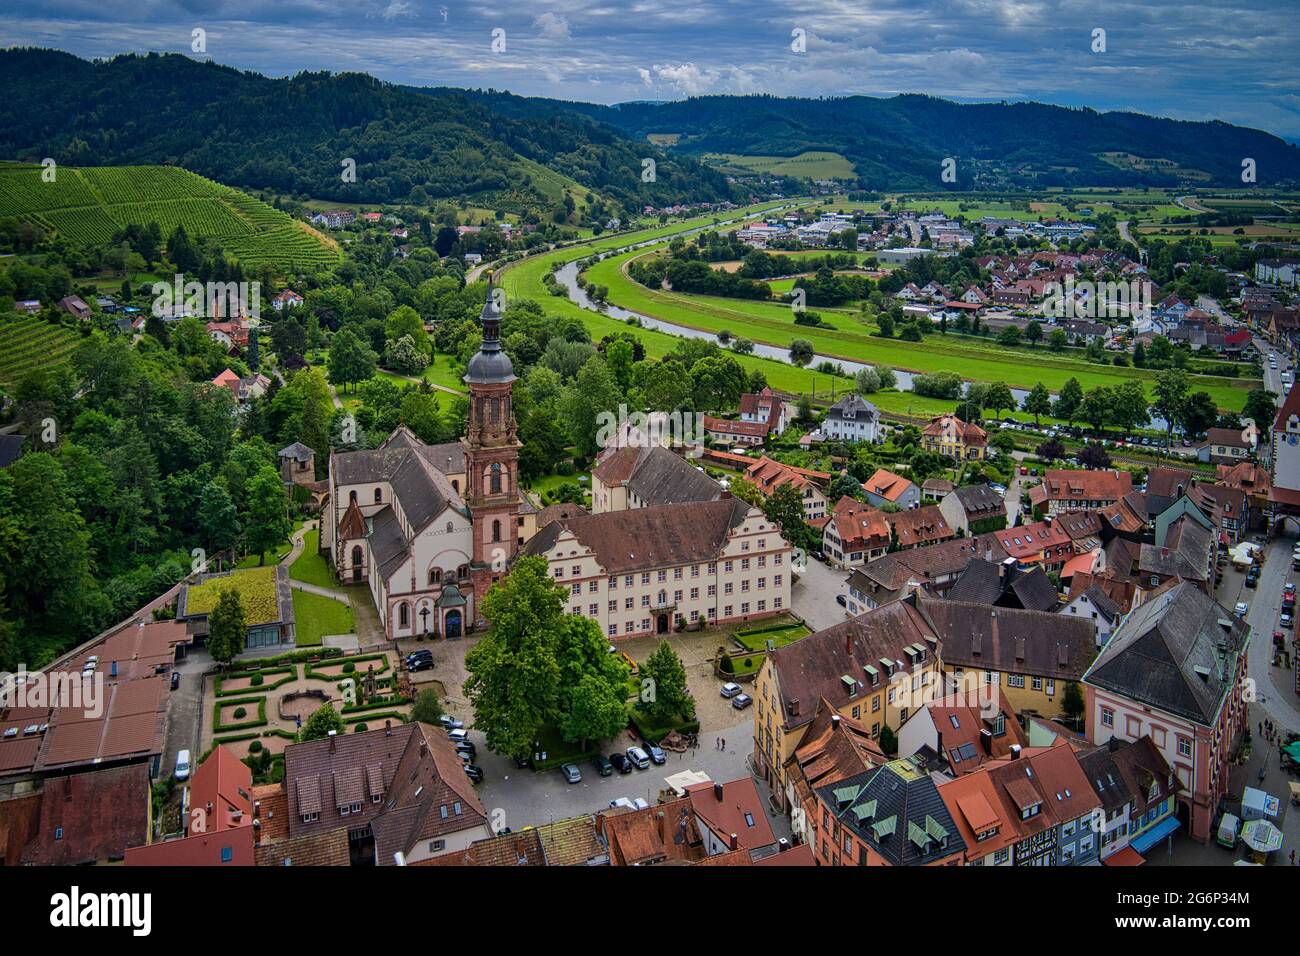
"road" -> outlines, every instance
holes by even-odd
[[[1251,720],[1272,719],[1274,723],[1289,730],[1300,731],[1300,697],[1295,693],[1293,670],[1273,666],[1272,634],[1279,629],[1279,617],[1284,586],[1288,581],[1300,581],[1300,574],[1291,570],[1291,554],[1297,539],[1293,534],[1287,533],[1271,541],[1266,548],[1266,555],[1258,585],[1254,590],[1244,588],[1239,582],[1240,576],[1234,575],[1232,589],[1220,588],[1219,602],[1230,609],[1237,601],[1247,601],[1250,605],[1246,619],[1252,630],[1248,674],[1255,684],[1257,700],[1251,707]],[[1295,633],[1284,631],[1288,644]]]
[[[806,569],[795,581],[792,588],[791,603],[793,611],[814,631],[822,630],[846,620],[846,610],[837,603],[836,597],[843,593],[842,584],[849,574],[809,557]]]

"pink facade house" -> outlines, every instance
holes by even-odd
[[[1147,734],[1174,774],[1178,785],[1177,816],[1180,827],[1203,844],[1212,838],[1215,818],[1228,786],[1229,757],[1249,720],[1243,693],[1251,628],[1193,584],[1180,581],[1150,594],[1123,619],[1083,678],[1089,736],[1094,744],[1105,744],[1112,738],[1132,742]]]

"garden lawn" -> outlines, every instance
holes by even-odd
[[[295,641],[298,646],[319,646],[326,635],[352,634],[355,626],[351,606],[320,595],[294,589],[292,595],[295,618]]]
[[[290,537],[270,551],[264,552],[266,556],[266,565],[273,565],[277,563],[292,550],[292,535],[303,526],[304,522],[300,519],[296,519],[290,533]],[[261,554],[251,553],[241,558],[236,565],[237,570],[262,566],[260,562]]]
[[[319,551],[319,530],[309,530],[304,535],[304,550],[297,560],[291,565],[289,571],[291,579],[328,588],[338,588],[338,583],[325,558]]]
[[[1045,347],[1031,355],[1024,350],[1001,348],[995,344],[960,342],[934,332],[918,343],[869,335],[872,327],[849,312],[815,308],[836,328],[831,330],[795,325],[788,305],[664,292],[643,287],[621,271],[624,263],[647,252],[635,251],[608,258],[592,266],[585,274],[591,282],[608,287],[610,302],[671,323],[709,332],[730,331],[733,335],[785,349],[796,338],[807,339],[817,353],[844,360],[882,364],[913,372],[952,371],[971,381],[996,382],[1028,389],[1040,382],[1056,393],[1070,377],[1077,378],[1085,390],[1100,386],[1115,386],[1129,379],[1140,379],[1149,387],[1158,374],[1151,370],[1102,366],[1054,354]],[[1249,389],[1260,384],[1257,379],[1191,375],[1191,388],[1209,392],[1220,408],[1240,412]]]
[[[770,630],[764,629],[757,629],[735,632],[732,636],[749,651],[764,651],[768,640],[775,641],[775,647],[781,647],[807,636],[812,632],[805,626],[797,623],[783,628]]]

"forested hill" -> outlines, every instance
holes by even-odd
[[[274,79],[176,55],[126,55],[95,63],[52,50],[0,50],[0,158],[38,161],[49,156],[66,165],[175,164],[230,185],[273,189],[341,202],[381,202],[466,197],[492,207],[518,210],[556,205],[566,178],[627,206],[732,198],[724,178],[690,159],[668,157],[574,111],[544,118],[508,116],[481,100],[457,94],[425,95],[360,74],[303,73],[288,79]],[[642,183],[642,158],[658,159],[656,182]],[[356,183],[342,181],[342,161],[356,160]],[[545,165],[560,176],[551,176],[534,164]]]
[[[1185,122],[1125,112],[1102,112],[1032,103],[963,104],[924,95],[804,99],[762,95],[696,97],[674,102],[638,102],[609,106],[518,97],[500,93],[474,93],[475,97],[496,111],[519,119],[575,111],[614,126],[640,140],[653,133],[680,136],[675,152],[688,155],[710,153],[791,156],[810,150],[838,151],[854,163],[863,188],[970,188],[973,176],[981,176],[980,186],[1149,185],[1172,186],[1180,183],[1241,187],[1242,159],[1254,158],[1259,185],[1300,182],[1300,149],[1269,133],[1219,122]],[[957,158],[958,182],[949,185],[937,180],[943,158]]]

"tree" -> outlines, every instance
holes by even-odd
[[[1095,431],[1103,431],[1107,422],[1113,419],[1115,407],[1114,391],[1110,388],[1105,386],[1099,386],[1088,391],[1080,405],[1078,414],[1086,422],[1092,425]]]
[[[1033,414],[1037,426],[1040,421],[1040,416],[1051,414],[1052,408],[1050,393],[1044,384],[1039,381],[1026,396],[1022,405],[1022,410],[1029,414]]]
[[[1111,459],[1105,448],[1100,443],[1094,441],[1084,445],[1077,454],[1077,460],[1079,464],[1088,469],[1105,469],[1111,466]]]
[[[562,403],[562,414],[568,427],[569,434],[580,455],[590,458],[600,451],[596,440],[598,415],[602,412],[615,413],[622,397],[615,380],[603,358],[594,354],[582,367],[578,373],[574,384],[565,391]]]
[[[248,505],[245,517],[245,543],[250,553],[258,553],[260,566],[265,564],[265,553],[286,541],[292,529],[288,511],[288,500],[279,473],[271,466],[265,465],[249,480],[247,488]]]
[[[419,313],[412,306],[402,305],[389,314],[384,324],[384,333],[386,341],[396,341],[409,335],[420,352],[427,358],[431,354],[432,346]]]
[[[560,712],[558,723],[562,738],[585,748],[590,741],[612,738],[626,726],[628,713],[629,667],[621,656],[608,653],[607,641],[597,622],[585,617],[567,615],[557,633],[556,656],[560,669],[560,687],[564,690],[556,697]]]
[[[376,371],[377,355],[363,343],[359,337],[349,329],[343,329],[334,335],[328,352],[327,365],[330,381],[345,388],[352,383],[355,392],[355,385],[372,377]]]
[[[887,389],[894,388],[897,383],[897,375],[891,367],[882,365],[876,365],[875,370],[880,382],[880,389]]]
[[[1064,458],[1066,454],[1066,449],[1062,443],[1056,438],[1051,438],[1036,447],[1035,452],[1036,456],[1047,461],[1051,461]]]
[[[1077,726],[1080,719],[1083,715],[1086,707],[1084,697],[1077,682],[1069,680],[1064,689],[1061,707],[1065,715]]]
[[[1005,383],[998,382],[989,384],[984,391],[983,400],[983,405],[993,411],[995,416],[1003,409],[1014,409],[1017,404],[1010,389]]]
[[[1071,425],[1079,416],[1079,410],[1084,397],[1082,388],[1077,378],[1071,377],[1063,385],[1053,406],[1053,415]]]
[[[299,736],[301,741],[307,741],[327,738],[331,733],[340,734],[345,733],[345,725],[341,715],[331,704],[327,703],[313,711],[301,729]]]
[[[855,391],[860,395],[867,395],[877,392],[880,387],[880,377],[873,367],[868,366],[861,369],[855,374]]]
[[[473,706],[475,727],[485,732],[488,748],[502,755],[525,756],[530,753],[540,733],[556,713],[556,699],[560,689],[561,668],[556,655],[556,635],[561,631],[568,592],[550,579],[545,558],[523,556],[506,578],[491,588],[480,603],[484,615],[491,623],[491,630],[464,656],[468,676],[463,687]]]
[[[1014,325],[1006,325],[999,334],[998,340],[1000,345],[1007,347],[1014,347],[1020,344],[1021,337],[1021,333],[1018,327]]]
[[[418,692],[415,697],[410,716],[411,721],[437,725],[443,714],[443,709],[437,692],[432,689],[425,689]]]
[[[1023,335],[1025,341],[1032,346],[1036,345],[1043,339],[1043,329],[1041,324],[1035,320],[1031,320],[1027,325]]]
[[[222,551],[234,546],[238,538],[240,527],[237,510],[223,479],[218,478],[207,483],[202,490],[199,503],[198,518],[199,525],[205,535],[204,540],[208,547],[215,551]]]
[[[802,547],[806,533],[802,498],[793,484],[784,484],[775,489],[768,497],[763,507],[764,515],[779,526],[785,539],[797,547]]]
[[[1254,388],[1248,394],[1242,412],[1242,416],[1253,420],[1263,433],[1267,433],[1271,428],[1276,415],[1276,404],[1273,394],[1264,388]]]
[[[1066,332],[1062,329],[1058,327],[1053,329],[1049,334],[1048,339],[1048,346],[1051,351],[1060,352],[1064,350],[1068,343],[1068,337]]]
[[[763,506],[764,500],[761,492],[754,483],[742,477],[736,477],[731,482],[728,489],[734,497],[760,508]]]
[[[1173,429],[1181,419],[1183,408],[1187,400],[1190,388],[1186,372],[1180,369],[1169,369],[1158,374],[1153,390],[1152,409],[1165,420],[1167,437],[1171,439]]]
[[[642,684],[642,708],[649,717],[663,721],[690,720],[695,716],[695,704],[687,689],[686,673],[682,661],[667,640],[663,640],[641,668]]]
[[[791,342],[789,353],[790,359],[793,363],[802,367],[808,365],[812,360],[815,354],[812,344],[808,341],[803,339],[796,339]]]
[[[1211,395],[1204,391],[1197,391],[1188,396],[1183,405],[1180,417],[1180,424],[1185,434],[1191,437],[1199,438],[1207,433],[1208,429],[1214,426],[1218,418],[1217,404]]]
[[[1149,409],[1145,389],[1140,381],[1131,379],[1125,381],[1111,390],[1113,408],[1111,417],[1117,426],[1125,431],[1131,431],[1145,425],[1149,419]]]
[[[206,642],[207,649],[214,661],[224,666],[245,649],[247,629],[243,608],[237,590],[230,588],[221,591],[216,605],[208,616],[209,633]]]

